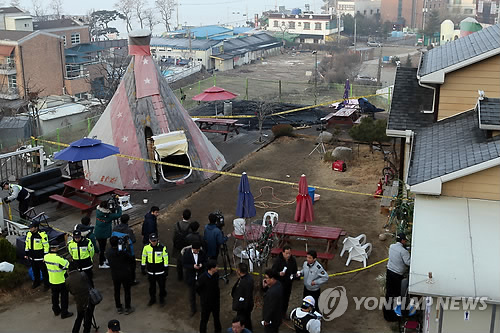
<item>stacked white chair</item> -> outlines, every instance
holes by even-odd
[[[357,246],[364,245],[366,242],[366,234],[362,234],[356,237],[346,237],[343,241],[343,247],[341,252],[340,254],[341,258],[345,252],[350,250],[352,247]]]
[[[349,249],[349,255],[346,264],[347,267],[352,260],[360,262],[364,263],[363,264],[365,268],[366,266],[366,262],[372,250],[372,245],[371,243],[367,243],[361,246],[357,245]]]
[[[279,220],[278,213],[270,211],[269,211],[265,213],[263,219],[262,226],[265,227],[270,224],[271,224],[273,228]]]

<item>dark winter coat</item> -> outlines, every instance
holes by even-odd
[[[282,272],[285,266],[287,269],[284,276],[280,277],[279,281],[284,285],[291,285],[293,280],[289,278],[294,275],[294,280],[297,270],[297,264],[295,256],[290,256],[288,261],[285,260],[282,253],[279,254],[275,259],[273,263],[272,269],[278,272]]]
[[[219,279],[219,275],[216,271],[212,276],[206,271],[199,277],[198,282],[197,291],[200,295],[200,303],[202,307],[216,308],[220,306],[220,296]]]
[[[191,246],[194,242],[199,242],[203,249],[205,249],[206,246],[202,236],[198,233],[200,232],[191,232],[186,236],[186,240],[187,246]]]
[[[246,274],[238,279],[233,287],[231,292],[232,300],[232,307],[233,311],[238,311],[249,312],[253,310],[254,305],[253,292],[254,286],[254,282],[253,278],[250,274]]]
[[[184,251],[182,263],[184,268],[184,276],[185,282],[189,285],[195,283],[197,275],[201,275],[204,271],[207,260],[207,256],[203,250],[200,250],[198,257],[198,264],[202,264],[202,268],[197,271],[194,267],[194,257],[191,249],[187,249]]]
[[[112,279],[119,281],[128,281],[132,279],[132,265],[135,261],[135,258],[127,251],[119,251],[118,248],[111,248],[106,251],[106,258],[108,259],[111,272]]]
[[[273,331],[277,331],[281,323],[283,313],[282,312],[282,297],[283,293],[281,283],[278,280],[273,286],[269,288],[265,294],[263,302],[263,320],[269,323]]]
[[[120,223],[113,228],[113,231],[119,232],[124,234],[128,234],[129,238],[132,242],[132,243],[136,243],[136,239],[134,231],[125,223]]]
[[[82,272],[75,270],[70,272],[68,276],[65,281],[68,290],[74,297],[78,312],[83,312],[87,307],[89,303],[89,283],[86,272]]]
[[[150,212],[148,212],[145,216],[144,218],[144,222],[143,222],[141,235],[143,235],[143,243],[148,245],[149,241],[149,235],[153,233],[157,234],[158,236],[157,221],[157,217]]]
[[[204,240],[206,243],[206,249],[208,257],[215,257],[218,253],[218,249],[221,245],[227,241],[227,237],[225,237],[220,229],[214,224],[209,224],[205,226],[204,236]]]
[[[94,231],[96,239],[106,239],[111,237],[112,231],[112,221],[118,219],[122,214],[122,210],[120,205],[115,213],[111,213],[109,209],[98,206],[96,210],[96,225]]]

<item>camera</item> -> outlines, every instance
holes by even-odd
[[[108,199],[107,204],[108,208],[112,213],[116,213],[117,210],[120,205],[118,198],[118,195],[114,194]]]
[[[128,251],[129,243],[129,238],[128,236],[125,236],[118,238],[118,250],[121,251]]]
[[[218,228],[222,230],[225,224],[224,220],[224,216],[223,216],[221,211],[217,211],[213,213],[217,218],[215,223]]]

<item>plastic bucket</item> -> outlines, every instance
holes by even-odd
[[[311,198],[312,202],[313,205],[314,203],[315,188],[313,187],[308,187],[308,193]]]

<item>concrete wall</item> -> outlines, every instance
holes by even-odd
[[[380,12],[381,12],[381,22],[389,21],[395,23],[397,22],[398,18],[398,7],[401,1],[401,17],[405,18],[406,26],[412,28],[422,28],[423,15],[422,11],[424,2],[424,0],[418,0],[414,1],[407,0],[382,0]]]
[[[478,90],[483,90],[486,96],[500,96],[500,55],[482,61],[450,73],[446,74],[444,84],[440,85],[440,90],[438,114],[438,120],[446,118],[470,109],[474,108],[477,102],[478,94]]]
[[[13,17],[6,17],[5,20],[5,26],[6,30],[28,31],[33,31],[32,17],[19,18]]]
[[[458,197],[474,198],[479,199],[496,200],[500,200],[500,165],[489,169],[442,184],[442,195]]]

